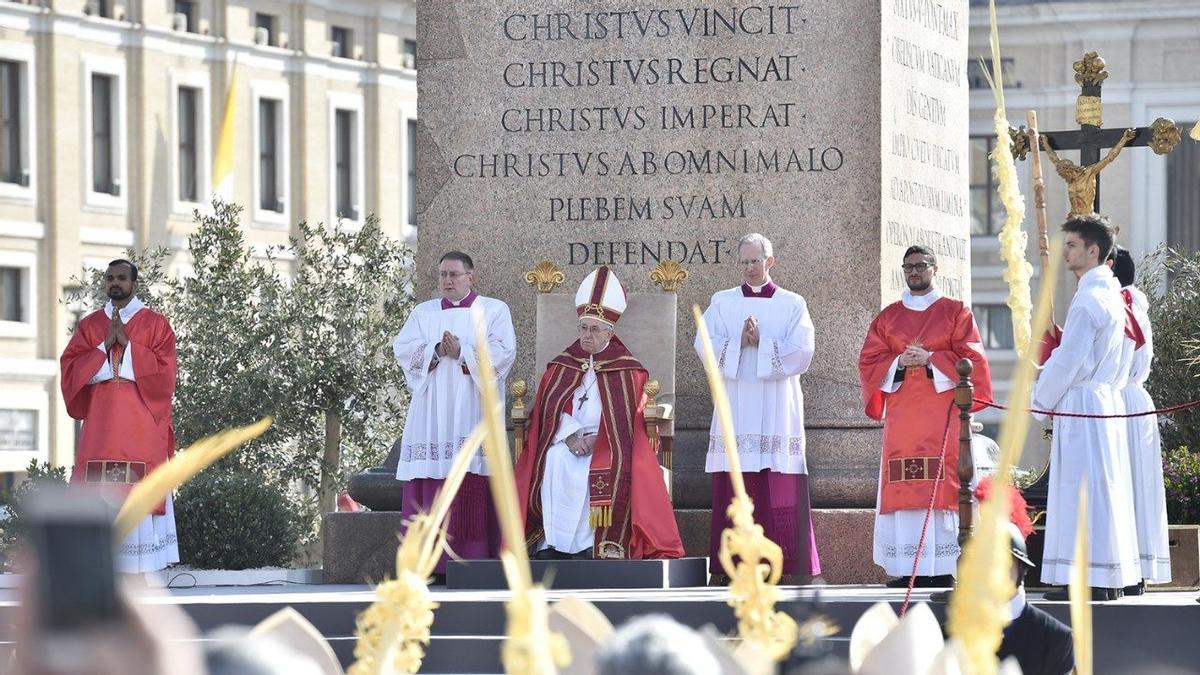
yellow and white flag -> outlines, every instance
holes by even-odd
[[[238,77],[236,61],[232,68],[226,94],[222,117],[215,148],[212,181],[214,196],[226,202],[233,202],[233,190],[235,127],[235,119]]]

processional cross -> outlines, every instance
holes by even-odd
[[[1100,212],[1099,172],[1126,147],[1149,147],[1158,155],[1168,154],[1181,140],[1182,134],[1172,119],[1160,117],[1147,127],[1103,129],[1101,94],[1102,83],[1109,75],[1103,59],[1094,50],[1085,54],[1081,60],[1074,62],[1075,80],[1081,89],[1076,101],[1075,116],[1080,129],[1049,132],[1037,132],[1058,173],[1067,183],[1072,213]],[[1012,150],[1015,159],[1024,160],[1030,148],[1030,131],[1022,127],[1009,130],[1013,141]],[[1059,158],[1055,151],[1080,150],[1080,160],[1078,164]],[[1101,149],[1112,148],[1102,160]]]
[[[1082,59],[1073,63],[1076,83],[1081,86],[1074,111],[1079,130],[1038,132],[1035,115],[1030,115],[1031,128],[1010,129],[1014,159],[1025,160],[1033,139],[1041,138],[1039,145],[1045,148],[1059,175],[1067,184],[1071,215],[1100,211],[1099,173],[1126,147],[1150,147],[1157,155],[1167,155],[1181,142],[1182,134],[1172,119],[1160,117],[1148,127],[1102,129],[1101,83],[1109,76],[1104,60],[1094,50],[1084,54]],[[1041,177],[1036,154],[1033,158],[1035,190],[1040,239],[1039,244],[1044,275],[1049,263],[1049,249],[1040,181]],[[1042,477],[1024,491],[1031,504],[1046,505],[1049,472],[1048,468]],[[1055,151],[1080,150],[1079,165],[1060,158]],[[1102,159],[1101,150],[1111,148]]]

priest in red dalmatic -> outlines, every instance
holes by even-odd
[[[874,561],[897,579],[891,585],[905,585],[913,571],[923,527],[926,532],[917,570],[919,586],[950,586],[959,555],[957,497],[959,482],[957,476],[959,420],[957,410],[951,410],[957,378],[956,363],[966,357],[974,366],[972,377],[976,398],[991,400],[990,370],[973,314],[963,302],[943,296],[934,283],[937,267],[935,254],[921,245],[906,249],[902,266],[907,286],[900,300],[884,308],[871,324],[858,362],[866,415],[885,423],[874,538]],[[933,510],[926,528],[925,519],[932,499]]]
[[[131,261],[120,259],[109,263],[104,281],[109,303],[80,320],[60,360],[62,393],[69,416],[83,421],[71,480],[73,484],[94,484],[123,493],[171,457],[175,449],[171,408],[176,379],[176,337],[166,318],[150,309],[137,298],[137,269]],[[172,500],[170,496],[117,548],[117,565],[122,572],[136,573],[159,570],[179,560]]]
[[[614,333],[614,326],[626,307],[626,293],[611,269],[602,266],[587,276],[576,295],[579,338],[547,365],[532,408],[525,447],[515,469],[527,543],[537,559],[587,558],[622,559],[675,558],[683,556],[683,546],[661,470],[646,434],[644,416],[646,370]]]

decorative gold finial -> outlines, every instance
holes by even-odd
[[[658,380],[654,379],[648,379],[644,386],[644,392],[648,399],[647,406],[655,405],[655,399],[660,390],[660,384]]]
[[[1008,130],[1011,141],[1011,153],[1015,160],[1025,160],[1030,147],[1029,132],[1025,125],[1019,128],[1015,128],[1010,126]]]
[[[524,278],[527,283],[535,285],[538,293],[549,293],[565,281],[565,275],[553,261],[543,260],[525,273]]]
[[[527,382],[521,378],[512,382],[509,386],[509,394],[514,398],[513,410],[523,410],[525,407],[524,398],[527,393]]]
[[[1095,51],[1091,51],[1084,54],[1082,59],[1073,63],[1076,83],[1082,86],[1099,85],[1109,76],[1104,59]]]
[[[1182,140],[1182,133],[1173,120],[1168,118],[1160,117],[1151,124],[1152,136],[1149,146],[1157,155],[1165,155],[1171,152]]]
[[[689,276],[689,272],[674,260],[664,259],[650,272],[649,277],[652,282],[661,287],[662,291],[673,293]]]

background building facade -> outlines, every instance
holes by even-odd
[[[414,142],[416,131],[416,3],[358,0],[20,0],[0,3],[0,475],[7,483],[34,458],[66,465],[74,458],[75,426],[60,401],[57,360],[74,322],[92,307],[67,308],[60,303],[66,285],[86,267],[102,267],[129,247],[170,247],[174,271],[188,272],[187,239],[193,228],[193,211],[210,209],[214,150],[232,82],[234,154],[230,199],[246,207],[242,221],[247,241],[257,246],[285,243],[299,221],[362,223],[368,214],[378,214],[388,234],[415,241]]]
[[[1027,110],[1036,110],[1040,129],[1047,131],[1076,129],[1075,104],[1079,91],[1071,64],[1092,50],[1104,57],[1110,74],[1102,86],[1103,128],[1147,127],[1158,117],[1172,118],[1184,131],[1184,139],[1168,156],[1158,156],[1148,148],[1127,148],[1101,175],[1101,211],[1121,227],[1118,241],[1138,260],[1162,244],[1187,250],[1200,250],[1200,144],[1186,137],[1200,115],[1200,2],[1188,0],[1058,2],[1043,0],[999,0],[997,9],[1008,120],[1015,126],[1024,125]],[[990,357],[997,401],[1007,401],[1016,357],[996,234],[1004,220],[987,157],[994,143],[993,118],[995,103],[978,61],[991,62],[987,0],[972,0],[968,73],[971,89],[972,274],[973,306]],[[1065,186],[1043,154],[1048,224],[1055,233],[1068,211]],[[1021,464],[1038,469],[1046,463],[1048,445],[1035,422]],[[1027,209],[1026,230],[1036,230],[1028,160],[1017,165]],[[1076,285],[1064,269],[1056,294],[1057,319],[1061,325]],[[994,410],[979,414],[992,438],[1002,415]],[[1035,263],[1035,293],[1037,286],[1037,242],[1031,236],[1028,258]],[[1078,163],[1079,152],[1070,150],[1059,155]]]

